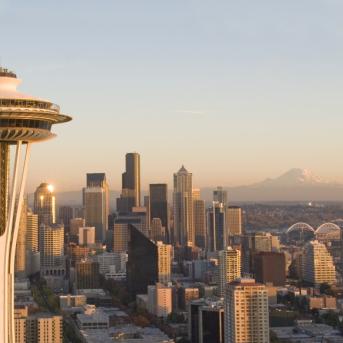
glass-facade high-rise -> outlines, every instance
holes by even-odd
[[[193,211],[192,184],[192,174],[187,171],[183,165],[178,172],[174,174],[174,191],[173,196],[174,218],[174,242],[178,245],[183,247],[195,245],[194,244]]]
[[[140,155],[137,153],[126,153],[126,169],[122,176],[122,191],[120,196],[117,200],[117,211],[121,213],[126,213],[131,212],[133,207],[139,207],[141,202],[141,196],[140,173]]]
[[[128,260],[127,267],[127,279],[129,292],[132,298],[139,294],[146,294],[149,285],[154,285],[158,280],[158,249],[156,244],[148,238],[139,230],[135,226],[130,224],[129,227]]]
[[[41,224],[50,225],[56,223],[56,202],[54,190],[53,186],[46,183],[41,183],[37,188],[34,194],[34,213],[38,215],[38,221],[39,227]]]
[[[84,197],[85,215],[85,225],[89,227],[95,227],[96,237],[96,241],[100,243],[104,242],[106,239],[106,235],[108,228],[109,202],[109,187],[107,182],[105,173],[88,173],[87,176],[87,187],[85,188],[83,193]]]
[[[168,189],[167,184],[150,184],[149,187],[150,203],[149,201],[150,216],[150,220],[152,221],[157,218],[161,220],[161,225],[165,228],[166,236],[167,241],[169,241],[169,227],[168,204]]]
[[[223,203],[213,202],[213,206],[208,213],[208,249],[213,252],[222,250],[226,248],[226,244],[225,221],[225,211]]]

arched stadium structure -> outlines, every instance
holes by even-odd
[[[287,229],[286,233],[288,242],[296,245],[303,244],[308,241],[313,239],[315,236],[315,232],[314,228],[310,225],[306,223],[302,222],[298,222]]]
[[[319,226],[315,232],[316,239],[321,242],[326,242],[334,240],[340,240],[341,236],[341,229],[337,224],[330,222],[323,224]]]
[[[290,227],[288,229],[286,233],[288,234],[294,231],[305,231],[314,233],[315,232],[314,228],[310,225],[306,223],[302,222],[297,222],[299,223],[294,224]]]

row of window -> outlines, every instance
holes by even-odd
[[[48,102],[44,102],[35,100],[13,99],[0,99],[0,107],[16,107],[33,108],[46,109],[50,110],[59,111],[59,106]]]
[[[45,121],[39,120],[19,119],[15,119],[3,118],[5,119],[0,119],[0,127],[11,127],[22,128],[20,127],[29,128],[34,128],[47,130],[51,130],[52,123]]]

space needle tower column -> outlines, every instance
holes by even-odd
[[[31,143],[47,140],[55,136],[51,131],[51,125],[70,121],[71,117],[61,114],[58,106],[48,101],[20,93],[17,88],[21,82],[14,73],[0,67],[0,343],[15,343],[14,302],[14,277],[15,253],[25,186],[30,152]],[[14,155],[14,161],[10,164],[10,155]]]

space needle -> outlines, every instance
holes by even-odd
[[[14,277],[16,245],[26,180],[31,144],[49,139],[55,136],[51,131],[52,125],[69,121],[71,117],[60,113],[60,108],[52,102],[21,93],[17,89],[21,82],[13,72],[0,67],[0,343],[15,343],[14,302]],[[13,163],[10,163],[10,155],[14,156]]]

